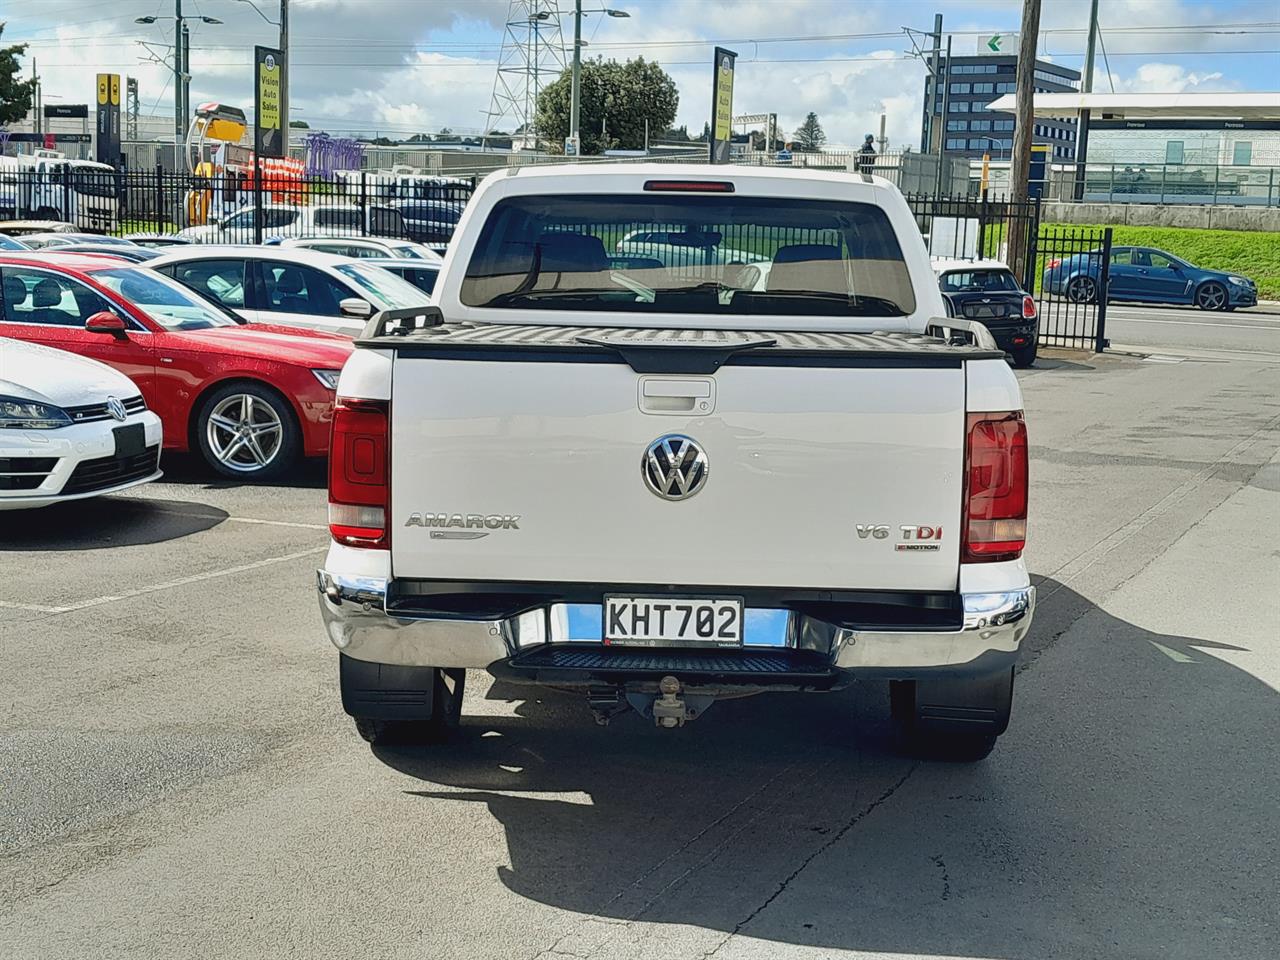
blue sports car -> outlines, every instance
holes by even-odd
[[[1257,288],[1254,281],[1246,277],[1197,267],[1167,252],[1148,247],[1120,246],[1111,249],[1107,297],[1109,301],[1137,301],[1194,305],[1204,310],[1233,310],[1238,307],[1251,307],[1257,304]],[[1102,253],[1098,250],[1048,262],[1042,280],[1043,291],[1077,302],[1096,302],[1101,281]]]

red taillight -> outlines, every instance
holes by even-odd
[[[969,562],[989,562],[1017,559],[1025,546],[1028,491],[1028,457],[1026,428],[1022,412],[1002,413],[970,413],[967,420],[965,513],[962,546],[962,559]]]
[[[1052,259],[1045,264],[1045,269],[1052,269],[1056,268],[1062,264],[1062,259]]]
[[[345,545],[377,549],[390,549],[390,539],[387,518],[389,510],[389,409],[387,401],[355,399],[338,397],[334,410],[329,458],[329,529],[334,540]]]
[[[1037,315],[1037,311],[1035,301],[1033,297],[1029,295],[1024,295],[1022,306],[1022,315],[1024,319],[1035,319]]]

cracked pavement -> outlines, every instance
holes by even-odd
[[[439,749],[369,749],[338,706],[335,655],[321,635],[310,578],[325,541],[323,476],[312,467],[280,487],[241,488],[213,482],[188,461],[173,458],[167,479],[133,495],[4,521],[0,534],[0,938],[6,958],[529,958],[557,957],[661,960],[864,957],[1259,959],[1279,956],[1280,738],[1280,364],[1244,361],[1171,363],[1058,355],[1021,374],[1033,444],[1030,562],[1042,600],[1017,678],[1012,727],[988,760],[968,767],[916,761],[897,754],[887,727],[887,691],[870,682],[830,696],[768,695],[720,704],[681,731],[660,731],[627,714],[598,729],[583,702],[553,693],[537,701],[473,672],[459,740]]]

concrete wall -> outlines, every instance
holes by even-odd
[[[1280,232],[1280,208],[1219,206],[1169,205],[1114,203],[1074,203],[1046,202],[1042,207],[1042,221],[1052,223],[1097,224]]]

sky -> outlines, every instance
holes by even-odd
[[[594,13],[583,18],[584,54],[622,60],[640,55],[659,62],[676,79],[681,97],[677,121],[698,133],[710,114],[712,48],[718,44],[738,52],[734,113],[778,113],[781,131],[794,131],[809,110],[817,113],[832,144],[857,144],[866,132],[878,132],[883,113],[891,146],[918,145],[924,69],[904,28],[927,32],[940,11],[957,55],[976,52],[977,35],[1018,30],[1022,0],[585,0],[586,10],[609,5],[630,15],[622,19]],[[481,130],[492,103],[510,3],[506,0],[290,0],[292,115],[316,129],[402,137],[418,132]],[[1101,0],[1099,20],[1106,59],[1098,54],[1095,91],[1274,91],[1280,89],[1280,0]],[[0,0],[0,21],[8,21],[0,44],[29,43],[24,65],[36,58],[48,104],[92,101],[96,72],[119,72],[139,79],[142,115],[172,116],[173,83],[170,68],[146,58],[171,56],[174,0]],[[252,45],[274,45],[277,31],[244,0],[183,0],[185,16],[218,18],[221,25],[191,20],[192,103],[216,100],[252,109]],[[1082,65],[1090,0],[1043,0],[1039,56],[1079,69]],[[277,0],[255,0],[267,18],[277,19]],[[553,70],[551,37],[543,28],[544,65]],[[565,40],[572,35],[572,15],[561,17]],[[167,16],[152,25],[135,24],[135,17]],[[497,125],[513,130],[520,116]],[[560,10],[572,10],[572,0],[559,0]],[[552,0],[525,0],[551,9]]]

